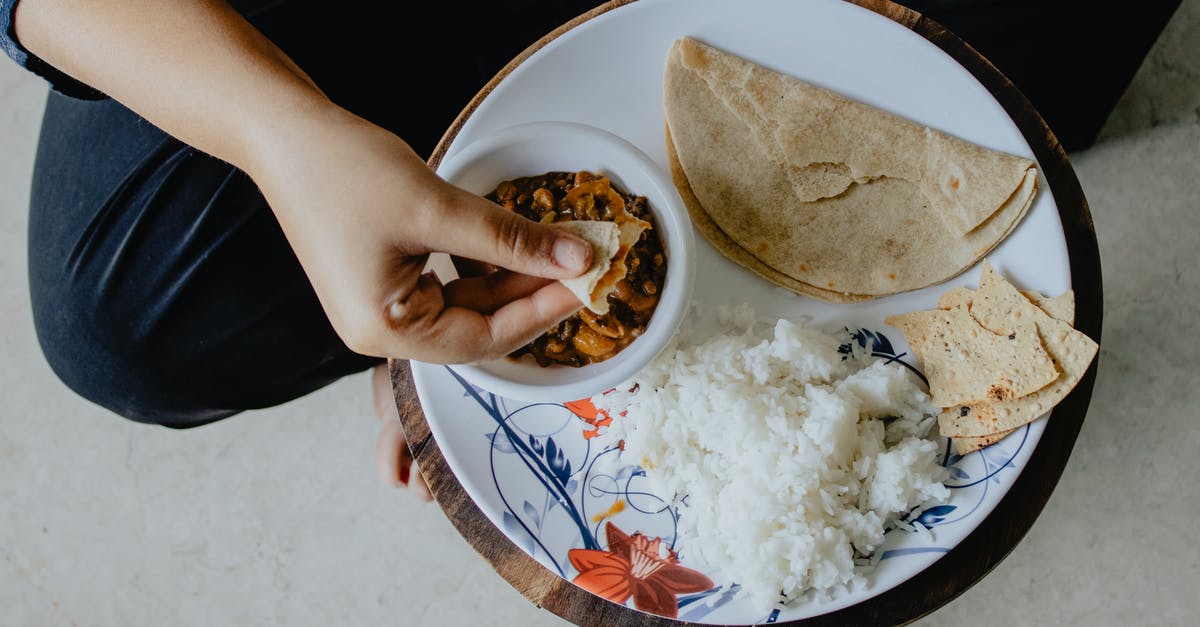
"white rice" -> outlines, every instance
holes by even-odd
[[[913,508],[943,502],[949,497],[935,443],[925,438],[933,423],[931,401],[912,374],[900,365],[875,359],[846,359],[837,351],[840,338],[781,319],[773,325],[754,324],[755,312],[744,306],[721,315],[724,332],[695,341],[680,337],[634,379],[592,402],[615,418],[600,443],[625,442],[620,462],[642,465],[652,489],[661,496],[675,495],[680,511],[678,547],[689,563],[718,570],[741,586],[741,594],[765,609],[808,592],[820,594],[861,587],[877,559],[866,560],[883,542],[885,530]]]

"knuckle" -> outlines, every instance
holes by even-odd
[[[535,260],[548,255],[548,242],[536,232],[534,223],[516,214],[497,212],[497,221],[496,228],[498,252],[499,258],[510,260],[517,263]]]
[[[393,331],[401,337],[418,341],[424,340],[433,334],[436,321],[436,315],[438,308],[424,302],[412,302],[417,299],[410,298],[404,301],[396,301],[390,304],[385,310],[382,321]]]
[[[482,344],[480,352],[480,361],[490,361],[499,359],[507,355],[511,350],[507,347],[500,344],[496,335],[495,330],[489,318],[489,322],[486,336],[481,338]]]

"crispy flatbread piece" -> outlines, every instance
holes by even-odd
[[[946,310],[963,309],[968,309],[975,290],[965,287],[956,287],[945,293],[938,299],[937,304],[938,309]]]
[[[1073,290],[1069,290],[1058,296],[1052,298],[1044,296],[1037,292],[1024,290],[1020,293],[1036,306],[1052,318],[1073,326],[1075,314],[1075,303]]]
[[[1036,306],[985,262],[980,281],[980,289],[974,293],[969,306],[971,316],[984,328],[1001,333],[1014,329],[1019,323],[1032,320],[1044,347],[1060,374],[1050,385],[1017,399],[985,404],[968,404],[947,408],[939,416],[939,427],[942,435],[953,437],[983,436],[1017,428],[1043,415],[1060,402],[1075,386],[1089,367],[1099,347],[1091,338],[1061,320],[1055,319]]]
[[[593,253],[591,263],[587,271],[578,277],[561,281],[587,308],[598,314],[606,314],[609,308],[607,296],[627,273],[625,261],[629,251],[637,240],[647,224],[640,221],[628,221],[620,225],[609,221],[584,221],[555,222],[554,227],[567,230],[581,237],[592,245]]]
[[[1058,378],[1058,372],[1042,346],[1032,321],[1006,334],[999,334],[981,327],[964,307],[950,310],[919,311],[887,318],[886,323],[902,330],[916,356],[922,360],[929,383],[932,402],[940,408],[979,402],[986,403],[1020,398],[1046,386]]]
[[[965,455],[971,452],[982,449],[1003,439],[1015,431],[1017,429],[1011,429],[992,434],[981,436],[973,436],[955,437],[951,439],[956,451],[960,455]]]
[[[1017,290],[985,260],[982,265],[979,290],[957,287],[942,294],[935,309],[890,317],[888,322],[902,329],[915,355],[923,361],[935,404],[944,408],[938,418],[940,434],[950,437],[958,454],[967,454],[999,441],[1018,428],[1044,415],[1060,402],[1080,380],[1099,350],[1095,342],[1072,327],[1075,311],[1073,291],[1049,299],[1037,292]],[[1038,389],[1018,391],[1008,398],[990,397],[979,401],[946,403],[952,397],[944,391],[947,387],[959,392],[990,378],[1007,376],[1015,381],[1035,381],[1029,377],[1031,363],[1019,355],[1006,353],[1003,347],[979,344],[978,338],[1027,338],[1027,344],[1036,340],[1053,365],[1053,380]],[[1045,373],[1038,364],[1039,378]],[[939,321],[954,321],[954,326]]]
[[[1036,306],[1052,318],[1073,326],[1075,311],[1074,295],[1073,290],[1069,290],[1058,296],[1051,298],[1034,291],[1023,290],[1019,292]],[[940,309],[948,310],[960,307],[969,307],[975,291],[965,287],[956,287],[945,293],[939,299],[936,306]]]
[[[807,295],[840,303],[920,288],[944,280],[971,266],[1011,232],[1030,206],[1038,183],[1033,161],[986,149],[763,67],[691,39],[681,39],[670,50],[664,75],[664,96],[670,159],[675,180],[701,233],[724,254],[775,283]]]
[[[1033,291],[1020,291],[1023,295],[1053,318],[1073,325],[1075,308],[1073,290],[1069,290],[1058,296],[1050,298]],[[993,434],[978,436],[969,436],[955,437],[951,439],[958,454],[963,455],[979,450],[997,442],[1011,434],[1016,429],[1008,429]],[[964,287],[951,290],[938,299],[938,307],[942,309],[952,309],[956,307],[969,307],[974,291]]]

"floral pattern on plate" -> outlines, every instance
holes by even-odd
[[[607,463],[617,448],[595,446],[593,440],[615,419],[599,411],[586,399],[560,403],[518,404],[475,387],[446,367],[437,374],[459,388],[471,411],[460,412],[459,419],[483,426],[478,446],[486,458],[490,481],[475,485],[491,494],[471,496],[523,551],[558,575],[606,599],[653,614],[695,622],[773,622],[820,614],[883,590],[881,585],[833,599],[808,595],[766,615],[752,613],[737,601],[737,584],[716,585],[729,579],[691,566],[676,547],[678,512],[674,504],[647,489],[644,471],[638,466]],[[868,581],[887,571],[901,580],[921,570],[948,551],[986,515],[1012,480],[1030,434],[1028,424],[1006,439],[976,453],[963,456],[955,454],[948,439],[940,438],[939,460],[948,471],[947,486],[953,490],[950,502],[909,513],[888,533],[886,543],[863,565]],[[899,363],[923,378],[885,334],[867,329],[843,329],[846,339],[838,349],[844,358],[867,358]]]
[[[672,618],[678,615],[678,602],[676,597],[682,594],[705,592],[714,588],[713,582],[703,574],[695,570],[681,566],[675,552],[664,545],[661,538],[650,539],[641,533],[627,534],[609,521],[605,528],[608,550],[572,549],[568,552],[568,559],[579,574],[574,577],[573,583],[613,602],[624,604],[632,598],[635,607],[643,611]]]

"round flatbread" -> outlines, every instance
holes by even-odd
[[[729,258],[765,276],[787,277],[773,282],[811,296],[840,303],[925,287],[956,275],[974,264],[1012,231],[1031,205],[1037,186],[1037,169],[1031,160],[983,148],[753,63],[690,39],[681,39],[670,50],[664,75],[664,100],[670,152],[688,192],[684,196],[703,235]]]

